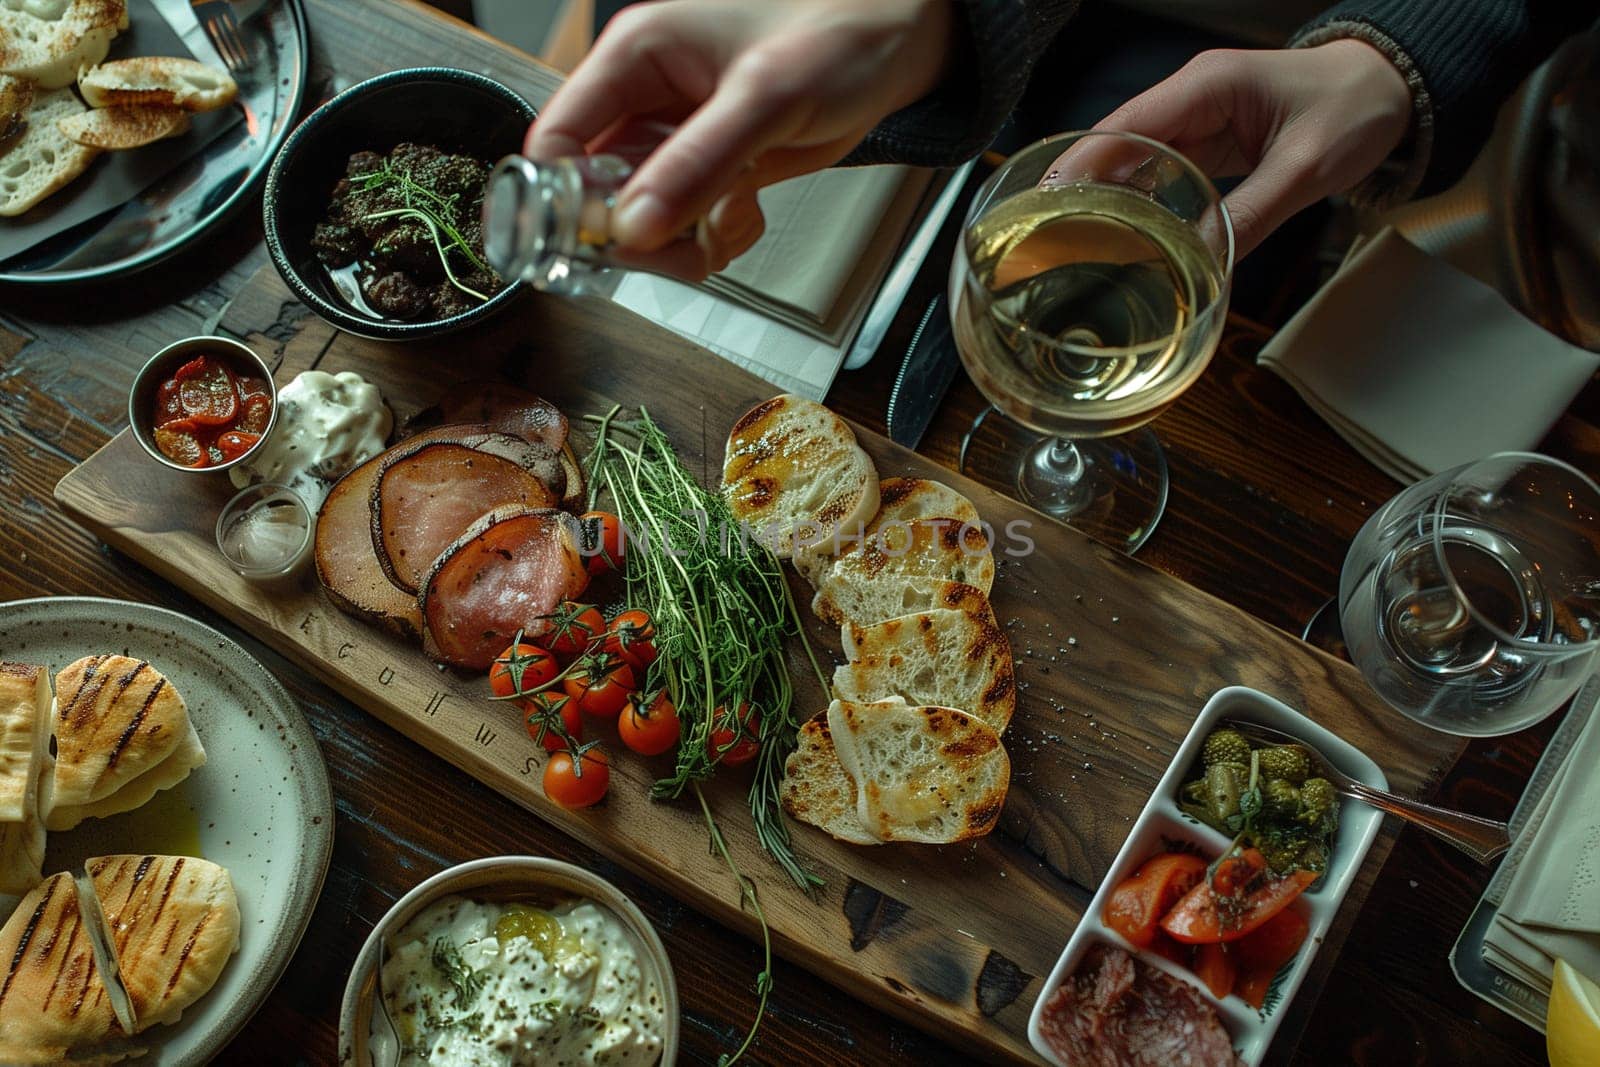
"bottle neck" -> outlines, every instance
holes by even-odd
[[[498,163],[489,177],[484,204],[484,248],[490,264],[506,281],[524,281],[541,290],[576,293],[594,273],[612,265],[610,223],[617,196],[632,169],[624,160],[613,156],[580,157],[538,162],[510,155]]]

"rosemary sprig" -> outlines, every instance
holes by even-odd
[[[454,287],[485,303],[490,298],[460,281],[451,267],[449,252],[458,251],[478,272],[487,272],[489,268],[475,253],[470,244],[451,220],[457,215],[457,195],[443,196],[414,180],[408,171],[402,172],[386,159],[377,170],[351,177],[360,192],[372,192],[396,185],[404,201],[404,207],[368,213],[360,217],[364,222],[388,218],[407,217],[423,224],[429,231],[445,274]]]

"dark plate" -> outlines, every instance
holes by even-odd
[[[209,232],[231,215],[255,189],[291,128],[302,104],[308,75],[307,24],[300,0],[242,0],[233,6],[242,36],[254,61],[249,69],[234,73],[247,118],[213,140],[205,149],[120,207],[65,231],[7,261],[0,271],[0,282],[55,284],[96,281],[132,273],[159,263]]]
[[[348,303],[339,293],[310,246],[313,230],[326,212],[328,198],[354,152],[362,150],[385,152],[407,141],[471,155],[490,163],[520,150],[527,128],[537,114],[532,105],[508,88],[482,75],[452,68],[427,67],[392,71],[355,85],[317,109],[289,136],[269,170],[263,206],[265,236],[272,261],[294,294],[321,317],[344,331],[379,340],[413,340],[449,332],[486,318],[519,296],[519,287],[509,286],[483,304],[442,320],[405,322],[372,316]]]

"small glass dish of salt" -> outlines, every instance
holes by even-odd
[[[290,488],[272,483],[260,483],[244,489],[231,498],[219,514],[215,529],[216,542],[220,552],[237,573],[253,582],[271,583],[295,578],[310,559],[313,539],[313,517],[301,497]]]

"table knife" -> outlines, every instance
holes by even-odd
[[[945,297],[940,293],[930,302],[915,331],[890,394],[887,413],[887,426],[891,439],[909,448],[916,449],[957,373],[958,357]]]
[[[152,6],[197,60],[214,66],[222,70],[228,70],[227,66],[192,10],[189,0],[151,0]]]
[[[842,369],[855,370],[870,361],[897,315],[910,287],[938,236],[955,202],[966,185],[974,164],[970,160],[954,171],[917,228],[907,241],[900,257],[887,274],[845,358]]]

